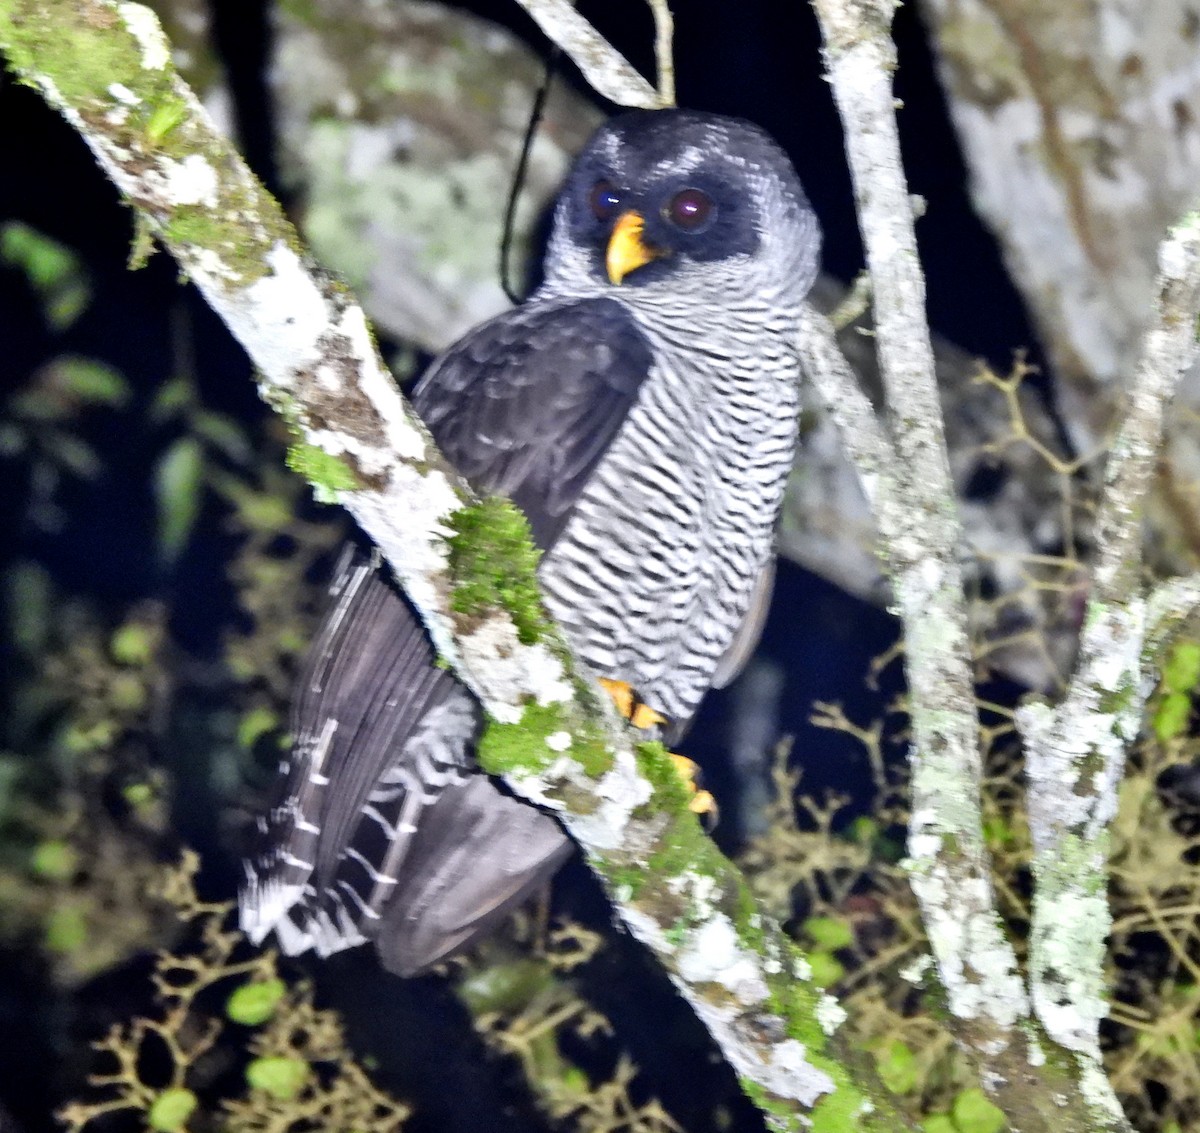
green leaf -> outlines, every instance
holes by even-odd
[[[64,955],[76,953],[86,945],[88,937],[88,928],[86,919],[82,910],[76,906],[64,905],[56,908],[49,914],[44,925],[44,933],[45,945],[49,951]]]
[[[183,1127],[197,1106],[197,1098],[191,1090],[181,1087],[171,1087],[161,1092],[150,1106],[147,1115],[147,1123],[151,1129],[171,1133]]]
[[[989,1100],[980,1088],[974,1087],[960,1093],[953,1103],[952,1110],[953,1119],[960,1133],[999,1133],[1007,1127],[1007,1120],[1003,1112]]]
[[[1200,682],[1200,642],[1190,641],[1178,641],[1171,650],[1163,669],[1163,683],[1170,692],[1186,693],[1193,691]]]
[[[252,444],[241,426],[231,418],[225,415],[205,410],[198,410],[191,417],[192,432],[235,464],[249,464],[255,456]]]
[[[158,546],[163,559],[168,562],[174,561],[185,546],[199,513],[202,492],[203,454],[200,443],[194,437],[182,437],[171,445],[159,461],[154,474],[155,493],[158,511]]]
[[[134,713],[142,711],[148,702],[149,689],[141,677],[133,673],[127,672],[115,674],[109,687],[109,703],[119,713]]]
[[[1016,840],[1011,825],[1002,817],[997,815],[985,818],[983,825],[984,838],[988,846],[993,849],[999,849],[1012,846]]]
[[[278,715],[270,709],[260,706],[250,710],[243,715],[238,723],[237,738],[239,745],[246,749],[252,748],[259,738],[279,726],[280,722]]]
[[[946,1114],[933,1114],[926,1118],[922,1126],[926,1133],[959,1133],[950,1116]]]
[[[879,834],[879,825],[875,820],[867,816],[859,816],[851,824],[849,830],[850,839],[855,843],[865,846],[870,846]]]
[[[0,260],[24,272],[31,285],[40,290],[56,286],[79,271],[79,260],[69,248],[26,224],[11,220],[0,227]]]
[[[154,638],[147,626],[136,622],[128,622],[118,628],[112,635],[109,645],[109,652],[115,662],[122,665],[137,667],[144,667],[154,658]]]
[[[63,468],[81,479],[94,479],[103,468],[103,463],[93,448],[80,438],[63,432],[57,432],[47,443],[48,452]]]
[[[137,782],[126,785],[122,790],[122,797],[131,808],[137,810],[147,806],[155,800],[154,788],[148,783],[142,782]]]
[[[51,881],[67,881],[75,874],[78,864],[78,855],[70,844],[61,840],[47,840],[38,844],[33,850],[30,861],[31,870],[38,877]]]
[[[28,225],[14,221],[0,226],[0,261],[21,270],[42,301],[43,313],[48,322],[60,331],[71,325],[87,306],[90,300],[90,288],[80,260],[71,249]]]
[[[845,975],[845,967],[830,953],[822,952],[809,953],[808,959],[812,972],[812,981],[819,987],[826,988],[835,984]]]
[[[297,1096],[307,1080],[310,1069],[309,1064],[301,1059],[278,1056],[256,1058],[246,1068],[246,1079],[253,1088],[260,1089],[282,1100],[289,1100]]]
[[[1165,742],[1185,734],[1190,719],[1192,703],[1190,695],[1184,691],[1169,692],[1161,698],[1154,712],[1153,727],[1159,742]]]
[[[919,1069],[916,1057],[910,1048],[900,1040],[894,1040],[874,1052],[877,1068],[881,1079],[890,1091],[899,1095],[903,1095],[913,1092],[918,1085]]]
[[[233,1021],[248,1026],[258,1026],[269,1019],[286,993],[287,988],[283,980],[276,978],[246,984],[234,990],[226,1004],[226,1016]]]
[[[75,356],[65,356],[53,363],[54,375],[68,393],[78,400],[86,403],[120,407],[128,403],[132,395],[131,387],[121,373],[114,368],[98,360]]]
[[[162,424],[184,414],[192,405],[195,399],[195,393],[191,380],[185,377],[177,377],[166,382],[159,387],[148,410],[149,419],[156,424]]]
[[[8,569],[6,582],[9,641],[24,653],[36,654],[44,648],[51,622],[50,611],[53,594],[49,573],[36,563],[27,560],[15,563]]]
[[[803,932],[819,949],[830,952],[850,946],[854,941],[853,929],[844,919],[829,917],[810,917],[803,922]]]

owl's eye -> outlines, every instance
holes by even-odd
[[[607,180],[600,180],[592,188],[589,197],[589,204],[593,213],[599,220],[606,221],[612,218],[620,208],[621,202],[621,197],[619,192],[613,184]]]
[[[716,207],[711,197],[701,190],[693,188],[685,189],[674,195],[668,203],[665,212],[666,219],[679,228],[685,231],[696,231],[706,226],[715,213]]]

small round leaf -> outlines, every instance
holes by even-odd
[[[182,1128],[197,1106],[197,1098],[191,1090],[181,1087],[172,1087],[163,1091],[156,1097],[147,1114],[147,1122],[150,1128],[168,1133]]]
[[[303,1087],[308,1077],[310,1069],[308,1063],[301,1059],[279,1056],[255,1058],[246,1068],[246,1079],[251,1086],[264,1091],[281,1100],[289,1100],[295,1097]]]
[[[226,1015],[232,1021],[249,1026],[257,1026],[268,1020],[286,992],[286,986],[283,980],[276,978],[246,984],[234,990],[226,1003]]]

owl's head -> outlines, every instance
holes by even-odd
[[[636,303],[638,292],[763,292],[802,299],[815,279],[820,240],[816,219],[787,156],[760,128],[739,119],[679,110],[626,113],[601,126],[575,161],[559,198],[546,266],[546,281],[552,286],[619,294]]]

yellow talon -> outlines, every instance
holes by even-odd
[[[701,817],[707,830],[711,832],[716,827],[719,816],[719,808],[713,795],[709,791],[697,788],[697,781],[703,774],[698,764],[686,757],[675,753],[669,753],[678,775],[693,794],[689,802],[689,810]]]
[[[600,678],[600,683],[611,698],[619,714],[639,730],[645,730],[667,722],[667,717],[638,700],[631,686],[626,682],[608,678]],[[697,783],[701,770],[698,764],[684,756],[669,752],[678,775],[691,793],[689,809],[700,817],[710,832],[717,824],[718,809],[715,799],[709,791],[698,789]]]
[[[638,700],[632,688],[627,682],[606,678],[600,678],[599,682],[608,693],[621,716],[639,730],[646,730],[652,727],[666,722],[666,717]]]
[[[717,825],[719,818],[719,808],[713,795],[708,790],[697,790],[689,803],[689,810],[702,818],[706,829],[711,832]]]
[[[629,718],[631,725],[640,730],[647,730],[654,726],[666,723],[667,717],[644,704],[639,702],[635,707],[633,713]]]
[[[678,775],[689,786],[695,788],[695,783],[701,772],[700,766],[687,757],[676,753],[669,753]]]

